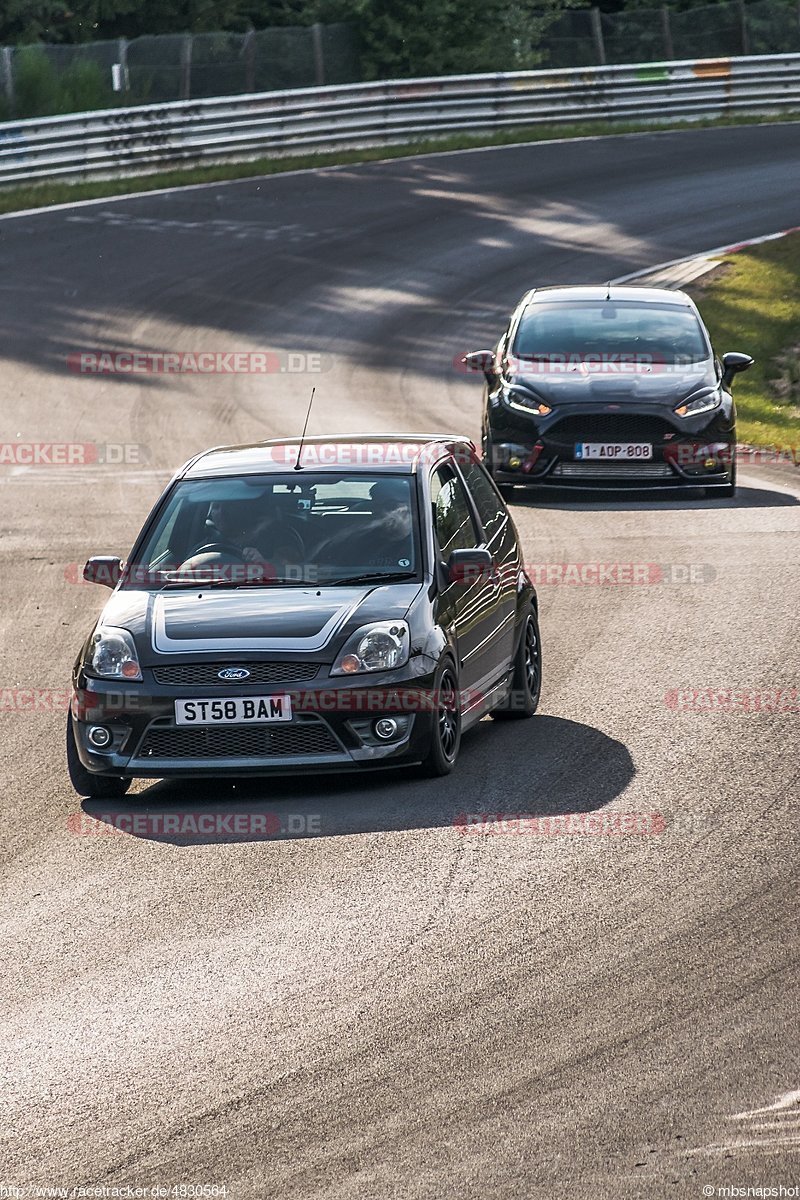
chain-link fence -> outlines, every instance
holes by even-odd
[[[308,27],[277,27],[243,34],[219,33],[153,36],[76,45],[0,48],[0,118],[44,115],[109,107],[362,81],[357,28],[349,24],[316,25]],[[567,11],[549,23],[538,48],[542,67],[560,68],[794,52],[800,51],[800,0],[724,0],[680,12],[668,6],[605,15],[595,7]],[[488,64],[484,70],[513,70],[510,61]]]
[[[218,33],[148,36],[75,45],[45,45],[0,48],[0,116],[34,116],[112,106],[139,104],[361,81],[357,32],[348,24],[318,25],[307,27],[278,27],[245,33]]]
[[[550,28],[541,48],[544,53],[543,65],[561,68],[595,65],[722,57],[753,54],[791,53],[800,51],[800,5],[792,0],[754,0],[746,4],[739,0],[723,0],[717,3],[680,11],[667,6],[611,14],[601,13],[595,8],[572,10],[562,14]]]

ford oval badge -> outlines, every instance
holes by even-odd
[[[218,679],[225,681],[242,681],[250,677],[250,671],[246,669],[229,667],[218,672]]]

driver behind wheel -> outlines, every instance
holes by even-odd
[[[210,503],[201,541],[197,542],[179,567],[181,574],[188,573],[203,581],[220,579],[235,582],[262,582],[276,578],[275,565],[265,554],[261,545],[263,528],[267,523],[250,500],[216,500]]]
[[[256,546],[251,543],[256,541],[264,521],[255,520],[250,502],[244,501],[213,501],[210,505],[206,526],[207,536],[204,544],[217,542],[225,543],[238,550],[243,561],[265,565],[267,561]]]

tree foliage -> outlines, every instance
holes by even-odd
[[[0,17],[0,45],[40,42],[74,42],[170,33],[230,30],[341,21],[354,24],[362,40],[364,73],[369,78],[391,75],[402,76],[492,70],[501,62],[507,69],[522,69],[538,64],[537,42],[554,17],[566,8],[584,6],[587,0],[537,0],[535,9],[523,0],[5,0]]]
[[[366,79],[468,73],[498,69],[514,70],[534,67],[542,60],[537,45],[555,17],[568,8],[584,7],[588,0],[538,0],[535,7],[521,0],[316,0],[314,7],[317,21],[348,21],[358,28],[362,44],[362,66]]]
[[[0,15],[0,44],[26,44],[41,41],[74,43],[122,37],[132,38],[143,35],[183,32],[199,32],[230,29],[245,29],[253,25],[242,0],[5,0]],[[260,6],[269,17],[270,3]]]

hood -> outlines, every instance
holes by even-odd
[[[101,623],[125,628],[133,634],[142,665],[150,665],[168,655],[182,658],[212,654],[243,655],[293,652],[300,655],[319,653],[322,659],[329,657],[355,628],[370,621],[402,618],[422,585],[413,581],[409,583],[348,587],[198,589],[152,592],[122,589],[112,595],[101,617]]]
[[[617,369],[599,369],[585,363],[570,364],[553,370],[548,364],[521,364],[519,369],[507,377],[508,383],[523,386],[553,407],[567,403],[608,402],[626,404],[657,404],[671,409],[701,387],[718,385],[712,360],[683,367],[659,368],[629,363]]]

